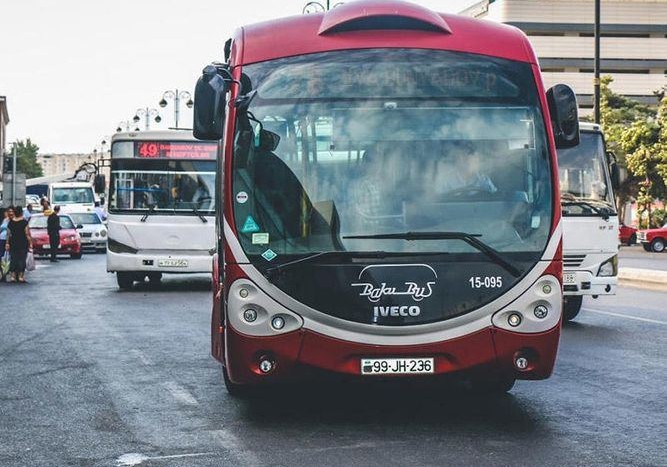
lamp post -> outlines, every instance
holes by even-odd
[[[116,127],[116,132],[120,132],[124,131],[127,132],[131,131],[131,127],[135,125],[128,120],[126,120],[124,121],[119,122],[117,129]],[[136,127],[132,130],[136,132],[137,132],[141,129],[135,126]]]
[[[174,104],[174,116],[175,128],[178,129],[179,127],[180,103],[181,99],[186,100],[186,105],[188,108],[192,108],[194,104],[191,94],[187,91],[180,91],[177,89],[173,90],[168,90],[164,92],[162,98],[159,102],[159,106],[163,108],[167,106],[169,100],[173,100]]]
[[[595,20],[594,31],[595,41],[594,74],[594,115],[595,123],[600,123],[601,114],[600,113],[600,0],[595,0]]]
[[[157,109],[153,108],[146,107],[146,108],[138,108],[133,119],[134,123],[138,123],[143,116],[145,119],[145,129],[146,131],[150,130],[150,121],[152,117],[157,124],[161,121],[161,117]]]
[[[320,13],[327,11],[343,4],[343,2],[338,2],[331,5],[331,0],[326,0],[326,3],[324,4],[318,1],[311,1],[307,3],[304,7],[302,11],[303,14]]]

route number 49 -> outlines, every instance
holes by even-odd
[[[476,289],[485,288],[502,288],[502,276],[474,276],[469,278],[470,287]]]

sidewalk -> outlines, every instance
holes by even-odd
[[[667,271],[651,269],[624,267],[620,267],[618,275],[619,283],[628,286],[654,289],[663,290],[667,290]]]

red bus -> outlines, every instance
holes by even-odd
[[[488,390],[508,391],[517,379],[542,380],[552,373],[559,341],[562,303],[561,223],[556,148],[576,146],[579,136],[576,99],[571,89],[559,84],[545,93],[537,60],[525,35],[513,27],[435,12],[403,1],[351,1],[328,12],[281,19],[243,27],[227,43],[224,62],[206,66],[196,86],[194,133],[198,139],[221,141],[219,163],[218,255],[215,259],[211,354],[220,361],[228,392],[240,395],[250,388],[325,372],[369,379],[402,376],[433,378],[447,374],[462,376]]]

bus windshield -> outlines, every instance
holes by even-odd
[[[602,208],[604,212],[616,209],[608,173],[608,167],[602,135],[596,132],[588,132],[582,131],[580,135],[580,144],[576,147],[565,149],[559,149],[558,154],[561,197],[565,215],[597,215]]]
[[[437,237],[413,242],[388,235],[403,232],[455,232],[469,234],[499,252],[537,259],[547,244],[552,214],[551,178],[545,131],[531,65],[486,56],[433,50],[399,49],[371,49],[320,53],[247,65],[243,70],[257,92],[246,113],[239,112],[234,142],[233,187],[235,224],[242,246],[252,260],[273,265],[303,255],[329,251],[377,251],[412,254],[447,252],[483,256],[479,251],[461,239]]]
[[[63,205],[70,204],[92,204],[94,201],[94,196],[92,187],[62,187],[53,189],[53,204]]]
[[[216,145],[211,143],[185,142],[145,142],[141,141],[129,142],[122,141],[113,144],[109,212],[133,212],[151,210],[155,212],[189,214],[212,214],[215,210],[215,197]]]

